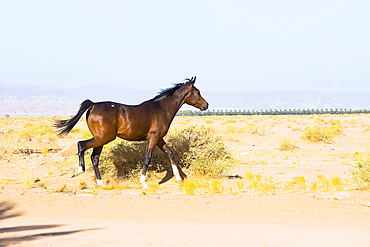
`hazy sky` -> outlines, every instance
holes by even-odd
[[[197,76],[197,87],[204,91],[221,91],[316,90],[322,92],[370,92],[370,1],[341,0],[329,1],[241,1],[191,1],[129,1],[55,0],[35,1],[0,0],[0,83],[12,83],[74,87],[91,84],[100,84],[157,90],[171,86],[171,82],[178,82],[193,75]]]

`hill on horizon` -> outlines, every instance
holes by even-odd
[[[15,116],[67,116],[74,115],[77,111],[80,103],[85,99],[89,99],[95,102],[102,101],[113,101],[125,104],[138,104],[153,97],[158,93],[152,90],[138,90],[127,87],[113,87],[101,85],[91,85],[73,88],[44,87],[38,86],[14,84],[0,84],[0,118],[6,115]],[[333,108],[352,109],[370,109],[370,93],[323,93],[315,91],[281,91],[247,92],[220,91],[212,92],[202,91],[203,97],[207,100],[210,105],[210,109],[239,110],[302,109],[329,109]],[[196,109],[190,106],[184,105],[180,110]]]

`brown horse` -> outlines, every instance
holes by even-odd
[[[85,171],[84,152],[92,147],[93,150],[91,158],[98,186],[102,184],[100,173],[98,167],[99,157],[104,145],[112,141],[117,137],[131,141],[142,141],[147,140],[147,144],[142,172],[140,180],[144,188],[148,187],[145,181],[145,178],[152,155],[153,149],[157,146],[168,155],[171,163],[173,173],[167,175],[162,179],[161,183],[165,182],[175,175],[177,180],[181,181],[185,175],[178,168],[174,160],[174,154],[166,144],[163,138],[168,132],[170,125],[181,106],[185,103],[193,106],[203,111],[208,108],[208,103],[204,100],[199,91],[194,85],[196,77],[191,78],[182,83],[175,84],[172,88],[164,89],[155,97],[138,105],[128,105],[112,102],[102,102],[94,103],[90,100],[86,100],[81,103],[78,113],[70,119],[64,120],[57,120],[54,125],[59,136],[66,136],[76,124],[86,110],[86,121],[89,129],[93,136],[91,139],[78,142],[79,167],[72,176],[73,177],[78,175]]]

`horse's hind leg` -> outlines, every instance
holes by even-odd
[[[71,177],[73,177],[72,178],[77,176],[84,172],[85,172],[85,165],[84,156],[86,149],[87,151],[86,144],[87,141],[79,141],[77,145],[78,147],[79,164],[79,168],[76,170],[74,172]]]
[[[98,168],[99,155],[100,155],[103,145],[104,145],[113,140],[114,140],[114,137],[108,138],[101,138],[93,137],[92,139],[81,141],[78,142],[79,167],[74,173],[71,177],[75,177],[79,175],[84,172],[85,172],[85,164],[84,157],[85,151],[91,148],[94,148],[92,159],[96,176],[100,176],[98,177],[100,178],[96,177],[97,183],[101,183],[97,180],[101,180],[100,174]]]
[[[181,181],[185,178],[186,178],[186,176],[182,171],[180,167],[178,167],[175,161],[173,152],[172,151],[167,145],[164,141],[163,139],[160,139],[157,144],[157,145],[161,150],[167,154],[169,158],[171,163],[172,171],[167,171],[165,177],[158,183],[161,184],[167,181],[173,177],[174,175],[176,176],[176,180]]]
[[[101,146],[93,149],[93,152],[91,156],[91,159],[93,166],[96,178],[97,185],[99,186],[103,184],[103,180],[102,182],[98,166],[99,162],[99,157],[101,152],[103,148],[103,146]]]

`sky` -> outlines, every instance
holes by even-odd
[[[196,86],[202,91],[264,91],[313,90],[321,92],[370,92],[370,14],[370,1],[342,0],[328,1],[248,1],[216,1],[189,0],[185,1],[139,1],[47,0],[0,0],[0,83],[7,83],[64,87],[75,87],[93,84],[156,90],[169,87],[174,82],[179,82],[196,74],[197,78]]]

